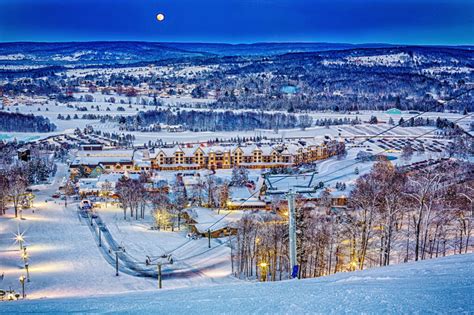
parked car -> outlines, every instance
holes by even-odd
[[[52,195],[52,198],[56,198],[54,199],[60,198],[60,194],[56,193]]]
[[[82,200],[79,205],[80,209],[84,209],[83,210],[87,209],[91,209],[92,207],[92,202],[88,200]]]

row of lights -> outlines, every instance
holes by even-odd
[[[22,233],[18,233],[15,238],[15,240],[19,243],[21,255],[21,257],[23,261],[25,270],[26,270],[26,276],[22,274],[19,278],[19,281],[21,285],[22,289],[22,293],[21,295],[24,300],[26,296],[25,292],[25,280],[27,281],[26,282],[30,282],[29,269],[29,265],[28,261],[29,255],[28,255],[26,246],[24,246],[24,240],[23,235]],[[20,295],[18,294],[14,294],[12,290],[11,289],[7,297],[9,301],[10,300],[13,300],[18,299]]]

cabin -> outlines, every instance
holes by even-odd
[[[236,211],[229,214],[219,213],[215,210],[202,207],[191,207],[193,208],[184,209],[183,214],[183,218],[189,228],[190,232],[201,237],[208,237],[209,231],[212,238],[218,238],[236,234],[237,232],[236,222],[242,217],[242,211]],[[214,222],[218,222],[215,225]]]

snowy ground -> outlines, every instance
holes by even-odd
[[[18,278],[25,273],[20,256],[19,246],[15,242],[14,235],[19,230],[23,231],[29,257],[31,282],[25,284],[29,299],[46,297],[87,296],[102,294],[126,292],[133,290],[139,290],[150,289],[156,286],[156,281],[124,275],[116,277],[112,266],[108,264],[95,244],[93,237],[87,225],[79,220],[74,207],[64,208],[63,203],[45,202],[56,190],[62,177],[66,174],[66,167],[60,165],[56,179],[51,186],[47,185],[37,193],[34,213],[30,210],[25,212],[23,216],[26,220],[18,220],[13,218],[10,210],[7,216],[0,217],[0,273],[5,273],[5,278],[0,283],[0,288],[6,289],[10,287],[18,292],[20,287]]]
[[[98,297],[74,298],[9,302],[1,305],[2,312],[11,314],[23,312],[48,313],[127,313],[206,314],[247,314],[251,313],[292,314],[365,313],[371,314],[432,313],[473,313],[472,293],[474,289],[474,254],[467,254],[362,271],[338,274],[314,279],[261,283],[242,283],[235,285],[216,286],[208,288],[197,288],[141,292],[131,292]]]
[[[114,264],[107,257],[107,252],[98,248],[96,236],[91,230],[86,219],[78,216],[77,205],[72,203],[65,209],[63,201],[54,201],[49,197],[56,192],[62,179],[66,174],[66,167],[61,163],[52,185],[44,185],[33,187],[38,190],[34,204],[34,213],[30,210],[24,212],[22,220],[14,219],[10,210],[6,216],[0,217],[0,272],[5,274],[4,281],[0,280],[0,289],[13,289],[18,292],[20,288],[18,278],[25,273],[20,255],[19,246],[15,241],[15,234],[19,231],[24,232],[25,243],[29,257],[31,281],[25,285],[29,299],[76,296],[86,296],[144,290],[149,290],[157,286],[157,279],[132,276],[122,272],[119,277],[115,277]],[[174,265],[164,266],[164,276],[163,287],[170,288],[197,286],[206,286],[238,281],[231,277],[230,250],[226,245],[226,239],[212,241],[212,247],[209,251],[206,239],[191,240],[186,238],[186,231],[176,232],[161,232],[150,230],[148,222],[123,221],[120,209],[109,206],[99,212],[115,240],[126,248],[128,254],[137,259],[140,263],[144,263],[146,255],[158,256],[185,244],[172,254],[176,261]]]
[[[164,131],[160,132],[126,132],[136,137],[135,144],[141,145],[150,141],[156,141],[160,139],[166,142],[195,142],[218,138],[225,139],[236,137],[250,137],[261,136],[271,138],[310,137],[329,135],[334,137],[341,136],[349,138],[356,137],[364,137],[377,134],[391,126],[386,124],[391,116],[396,124],[402,116],[406,120],[417,115],[404,112],[399,115],[390,115],[383,111],[361,111],[357,113],[343,113],[328,111],[322,112],[308,112],[315,120],[327,118],[331,119],[348,118],[353,119],[357,117],[364,122],[368,122],[371,116],[376,116],[382,124],[374,125],[359,125],[353,126],[347,125],[324,127],[318,127],[314,126],[303,131],[297,128],[280,130],[276,133],[272,130],[239,131],[227,132],[193,132],[189,131],[176,133]],[[95,102],[72,102],[72,106],[86,107],[89,111],[82,112],[59,103],[41,98],[31,105],[25,105],[26,100],[18,100],[18,105],[7,107],[10,112],[30,113],[47,117],[57,126],[57,131],[53,133],[36,134],[32,133],[0,133],[0,139],[14,140],[14,139],[27,141],[39,137],[44,137],[62,132],[71,134],[75,127],[83,128],[89,125],[104,132],[112,132],[121,133],[118,124],[110,122],[102,123],[97,120],[85,120],[81,119],[65,120],[57,119],[58,114],[65,116],[69,115],[73,117],[76,113],[80,118],[84,114],[107,115],[121,115],[125,116],[134,115],[139,111],[152,110],[156,107],[139,105],[136,98],[132,98],[132,105],[128,104],[128,98],[116,95],[112,95],[118,102],[114,104],[104,101],[112,96],[94,93]],[[211,101],[207,99],[195,99],[187,97],[171,97],[161,99],[164,103],[162,109],[172,108],[182,110],[198,110],[203,111],[210,110],[204,105]],[[432,129],[431,127],[399,127],[387,133],[386,136],[397,137],[411,137],[420,135]],[[435,119],[439,117],[455,120],[462,118],[462,114],[450,113],[429,112],[424,114],[420,117]],[[472,119],[467,118],[459,121],[460,125],[467,130]],[[184,103],[202,106],[204,108],[195,108],[183,107]],[[139,99],[143,98],[150,102],[150,97],[142,95]],[[89,93],[77,93],[77,97]],[[118,104],[121,99],[127,104]],[[434,132],[425,137],[434,137]],[[124,111],[119,111],[117,107],[122,107]],[[233,110],[238,112],[251,110]],[[111,111],[106,111],[107,106]],[[222,111],[220,108],[214,111]],[[101,110],[97,110],[98,105]]]
[[[109,205],[103,207],[97,211],[116,242],[126,249],[127,254],[140,264],[146,263],[146,256],[151,257],[153,264],[149,269],[156,269],[156,264],[159,256],[172,254],[174,264],[162,266],[165,275],[164,287],[173,288],[195,286],[206,286],[232,282],[238,280],[231,278],[230,249],[227,245],[227,239],[212,239],[211,243],[212,247],[208,249],[208,240],[204,238],[195,240],[186,238],[187,230],[182,224],[180,231],[159,231],[149,229],[154,225],[149,211],[146,212],[145,220],[123,219],[123,211],[117,207]]]
[[[326,185],[332,185],[338,182],[346,182],[346,184],[353,182],[362,175],[368,173],[371,169],[375,161],[361,161],[356,159],[357,155],[361,150],[356,149],[348,150],[347,155],[344,159],[340,160],[335,157],[325,160],[316,162],[318,173],[315,180],[316,182],[323,181]],[[395,153],[384,153],[391,161],[394,165],[401,166],[429,159],[434,158],[441,158],[446,156],[447,154],[426,152],[427,153],[414,153],[410,160],[405,160],[401,158],[401,153],[397,152]],[[374,150],[372,153],[376,154],[383,151],[381,150]],[[356,168],[359,170],[359,174],[354,173]]]

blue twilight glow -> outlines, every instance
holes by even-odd
[[[418,44],[474,44],[474,0],[468,0],[0,0],[0,41],[80,41],[105,40],[225,42],[234,43],[245,42],[298,41],[364,43],[371,42]],[[163,12],[167,18],[162,22],[156,21],[156,14]]]

